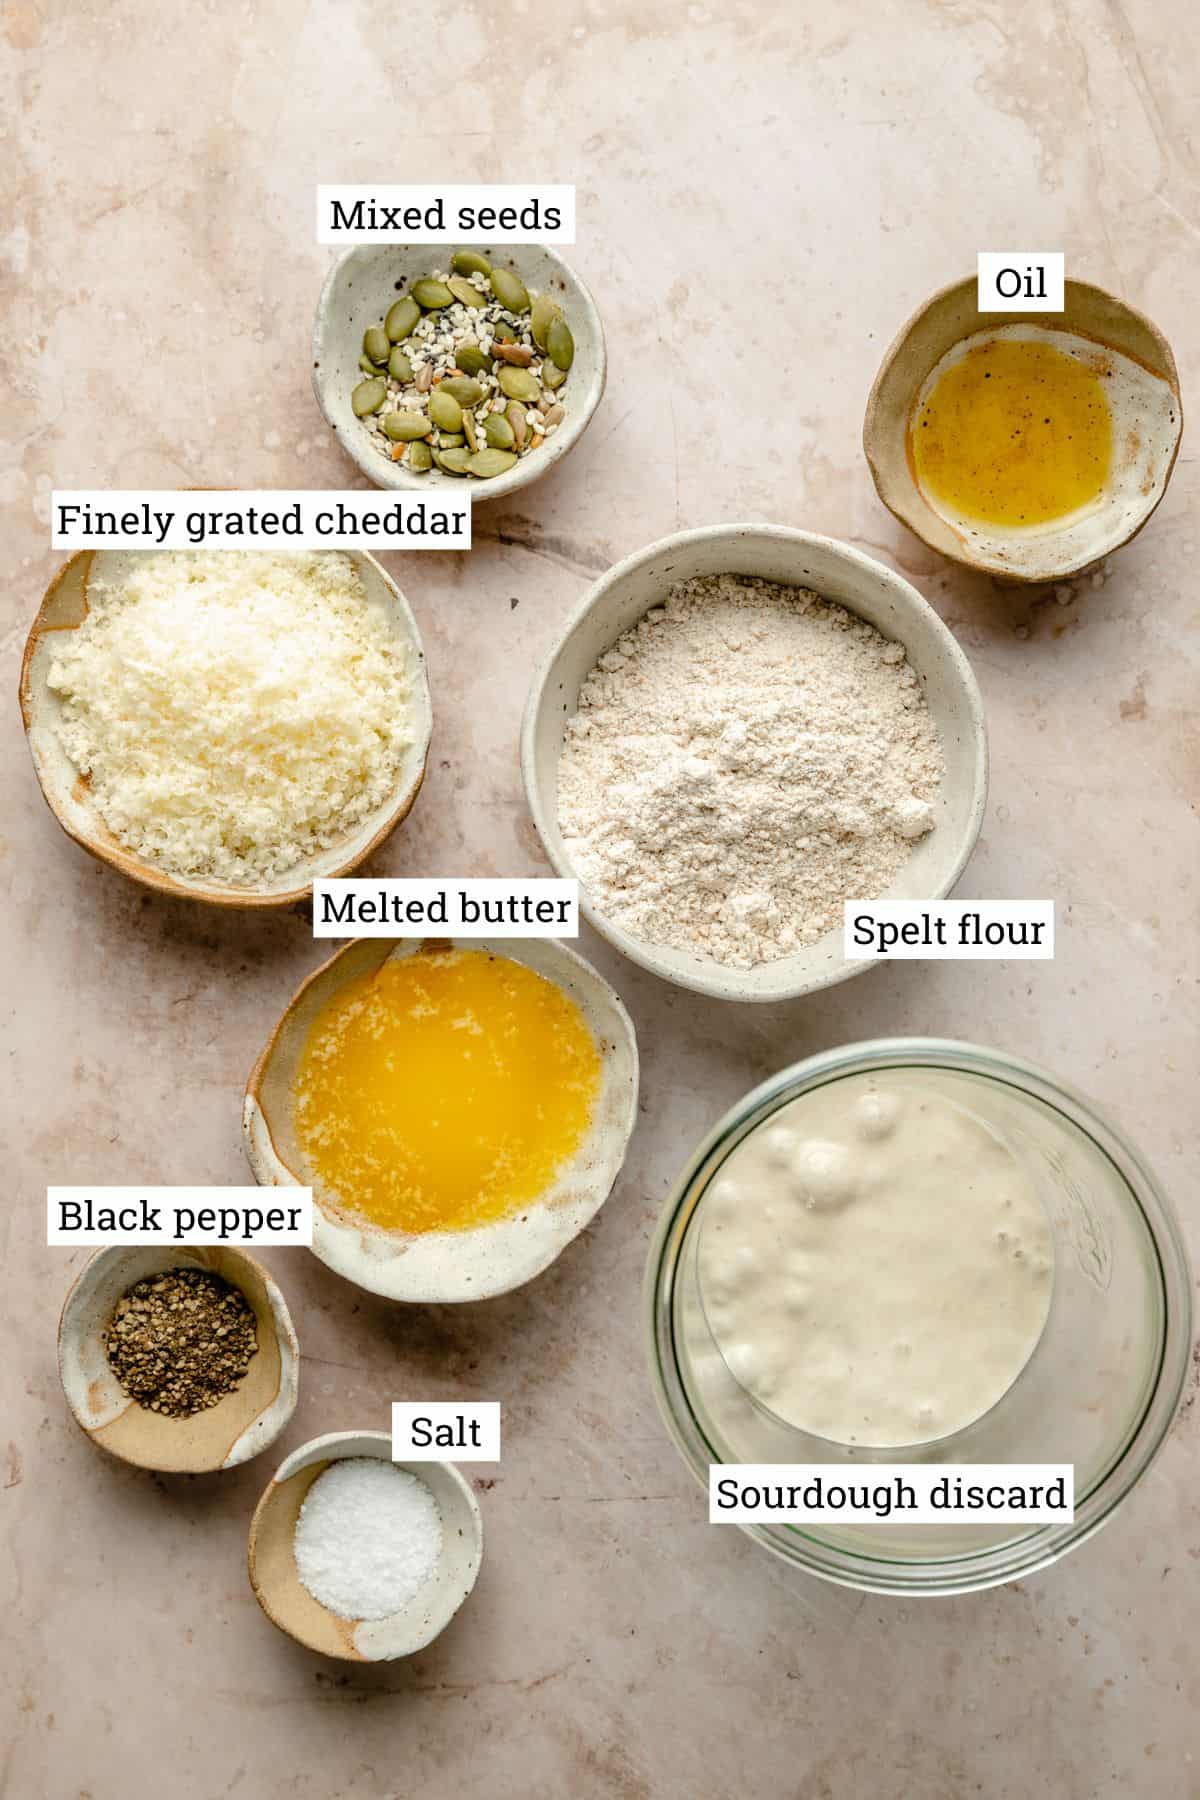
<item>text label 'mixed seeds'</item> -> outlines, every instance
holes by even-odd
[[[342,246],[414,242],[456,245],[482,239],[489,246],[533,242],[569,245],[575,244],[575,189],[574,185],[465,184],[441,186],[392,184],[320,184],[317,189],[317,242]]]

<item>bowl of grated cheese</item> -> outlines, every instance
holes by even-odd
[[[20,701],[29,747],[44,797],[64,831],[89,853],[149,888],[219,906],[285,906],[311,895],[314,878],[345,875],[364,861],[407,815],[422,784],[431,732],[431,704],[420,637],[406,599],[379,564],[364,552],[90,551],[72,557],[50,584],[29,635],[21,674]]]

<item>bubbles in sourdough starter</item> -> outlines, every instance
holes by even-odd
[[[826,1208],[844,1206],[854,1196],[855,1176],[848,1147],[838,1142],[821,1139],[808,1139],[800,1142],[792,1159],[791,1171],[800,1197],[809,1208]]]
[[[1053,1236],[1035,1182],[1011,1143],[961,1101],[970,1090],[945,1071],[907,1069],[845,1078],[798,1097],[738,1144],[700,1208],[697,1274],[709,1329],[734,1381],[782,1421],[828,1440],[868,1448],[900,1448],[947,1438],[990,1410],[1016,1381],[1037,1346],[1053,1297]]]
[[[783,1169],[789,1167],[795,1153],[797,1141],[796,1134],[786,1127],[773,1126],[766,1129],[763,1136],[763,1155],[770,1167]]]
[[[861,1097],[855,1104],[855,1132],[865,1141],[872,1142],[884,1139],[892,1133],[900,1117],[901,1105],[898,1097],[894,1094],[885,1094],[872,1090]]]

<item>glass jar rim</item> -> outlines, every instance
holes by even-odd
[[[788,1563],[836,1584],[867,1592],[947,1594],[974,1591],[1035,1573],[1090,1537],[1124,1501],[1161,1449],[1181,1399],[1190,1363],[1192,1327],[1191,1274],[1182,1232],[1166,1194],[1136,1148],[1091,1100],[1039,1066],[1010,1054],[956,1040],[913,1036],[866,1040],[820,1052],[784,1069],[757,1085],[720,1118],[690,1157],[665,1202],[650,1246],[643,1291],[643,1320],[655,1397],[670,1436],[700,1484],[707,1486],[709,1465],[720,1462],[688,1400],[675,1352],[674,1280],[687,1227],[709,1179],[737,1140],[787,1100],[844,1076],[895,1067],[932,1068],[964,1072],[999,1082],[1041,1102],[1083,1134],[1112,1167],[1124,1191],[1140,1213],[1156,1258],[1163,1303],[1163,1335],[1156,1369],[1144,1409],[1067,1524],[1035,1526],[1026,1534],[990,1548],[914,1562],[834,1547],[793,1526],[743,1525],[742,1530]]]

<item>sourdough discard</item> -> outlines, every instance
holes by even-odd
[[[803,589],[727,574],[681,582],[601,658],[580,690],[577,712],[568,725],[558,775],[559,822],[566,847],[599,909],[634,936],[745,969],[773,960],[818,940],[841,922],[843,902],[881,896],[934,820],[932,807],[944,767],[937,733],[903,648],[844,608]]]

